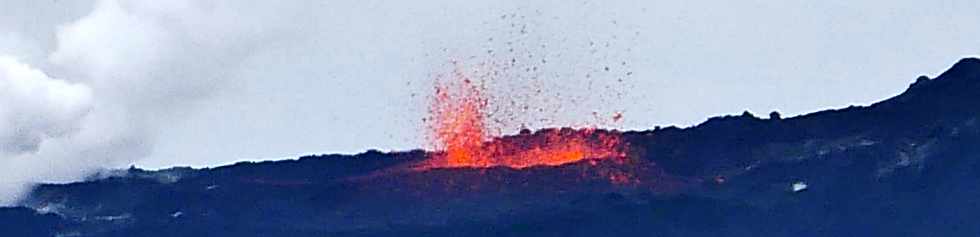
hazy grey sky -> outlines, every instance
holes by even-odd
[[[212,166],[242,160],[283,158],[312,153],[352,153],[370,149],[408,149],[422,146],[422,124],[433,75],[450,69],[447,58],[486,57],[486,49],[505,50],[505,40],[518,43],[517,54],[533,54],[553,60],[543,71],[568,82],[568,94],[585,95],[582,77],[608,65],[616,66],[611,74],[598,73],[587,80],[606,81],[625,78],[615,96],[562,104],[570,113],[560,115],[554,125],[579,119],[592,106],[624,111],[626,119],[618,128],[643,129],[659,125],[694,125],[712,116],[750,111],[761,115],[777,109],[786,116],[855,104],[865,104],[900,93],[919,75],[936,75],[960,58],[980,54],[980,2],[971,0],[949,1],[513,1],[290,1],[281,4],[270,1],[26,1],[0,0],[0,56],[7,61],[0,68],[0,136],[0,172],[20,174],[6,180],[71,180],[98,167],[136,165],[155,168],[177,165]]]
[[[692,125],[714,115],[739,113],[746,109],[762,115],[776,109],[790,115],[853,104],[866,104],[901,92],[917,75],[935,75],[963,56],[980,54],[980,3],[968,1],[573,1],[507,1],[495,3],[466,1],[401,1],[395,4],[376,1],[335,1],[312,8],[316,17],[297,28],[308,33],[301,42],[263,47],[236,71],[235,81],[249,82],[201,104],[189,119],[175,123],[162,133],[155,154],[140,163],[152,166],[176,164],[208,165],[236,160],[282,157],[305,153],[338,152],[358,152],[367,148],[404,149],[419,146],[419,118],[423,116],[425,100],[410,97],[412,92],[425,91],[414,86],[428,82],[429,73],[447,66],[425,54],[437,54],[443,48],[461,51],[476,51],[483,48],[487,38],[511,36],[494,28],[513,21],[498,19],[499,15],[515,13],[526,16],[537,36],[547,36],[540,43],[559,44],[558,39],[566,38],[583,43],[544,51],[572,55],[589,50],[585,40],[605,41],[613,34],[625,38],[638,34],[634,40],[623,40],[613,46],[616,56],[627,60],[634,72],[628,89],[629,97],[613,107],[625,108],[626,128],[639,129],[668,124]]]

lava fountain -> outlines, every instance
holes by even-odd
[[[491,133],[500,129],[490,129],[488,109],[491,101],[486,94],[486,81],[472,79],[458,69],[449,77],[435,80],[435,93],[429,109],[428,127],[431,146],[440,151],[433,153],[425,164],[420,167],[424,169],[435,168],[474,167],[483,168],[500,166],[520,169],[537,166],[555,166],[587,160],[611,159],[618,162],[626,161],[626,145],[618,132],[602,130],[592,127],[580,129],[546,129],[532,133],[528,130],[522,130],[520,134],[508,136]],[[616,114],[616,120],[622,115]]]

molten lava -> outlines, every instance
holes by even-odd
[[[487,122],[490,117],[487,110],[490,101],[484,95],[485,81],[475,81],[457,71],[449,80],[444,81],[436,80],[435,95],[430,108],[430,141],[435,148],[443,152],[434,154],[422,168],[465,167],[491,167],[502,166],[520,169],[536,166],[553,166],[593,159],[615,159],[621,161],[626,157],[625,145],[618,133],[591,128],[583,129],[549,129],[531,133],[526,131],[518,135],[502,137],[498,134],[492,134]]]
[[[432,106],[433,132],[439,147],[445,150],[446,166],[454,167],[463,166],[473,166],[484,167],[492,164],[488,156],[484,155],[482,147],[488,135],[484,119],[488,101],[482,96],[481,90],[468,79],[464,79],[460,81],[453,81],[436,86],[436,96]],[[463,76],[457,73],[457,77]]]

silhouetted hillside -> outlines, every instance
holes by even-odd
[[[620,134],[630,145],[630,161],[591,160],[562,165],[514,169],[505,167],[413,169],[413,165],[426,159],[425,151],[386,153],[371,151],[356,155],[332,155],[301,157],[297,160],[245,163],[210,169],[177,168],[158,171],[134,169],[104,172],[83,183],[41,185],[22,204],[28,208],[0,208],[1,236],[549,236],[980,236],[980,204],[980,81],[980,59],[963,59],[935,79],[920,77],[904,93],[866,107],[851,107],[788,118],[759,118],[751,114],[713,118],[691,128],[668,127]],[[526,133],[503,139],[519,139],[536,133]]]

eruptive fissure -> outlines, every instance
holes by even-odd
[[[490,128],[488,109],[490,101],[485,94],[487,80],[473,80],[458,69],[449,77],[435,80],[435,93],[430,109],[429,125],[431,145],[437,150],[421,168],[425,169],[436,168],[469,167],[484,168],[500,166],[521,169],[537,166],[555,166],[587,160],[611,159],[621,162],[626,159],[626,145],[617,132],[597,129],[593,127],[578,129],[547,129],[532,133],[528,130],[523,130],[519,135],[505,136],[493,134],[495,130]],[[614,117],[617,121],[622,115],[617,113]]]

